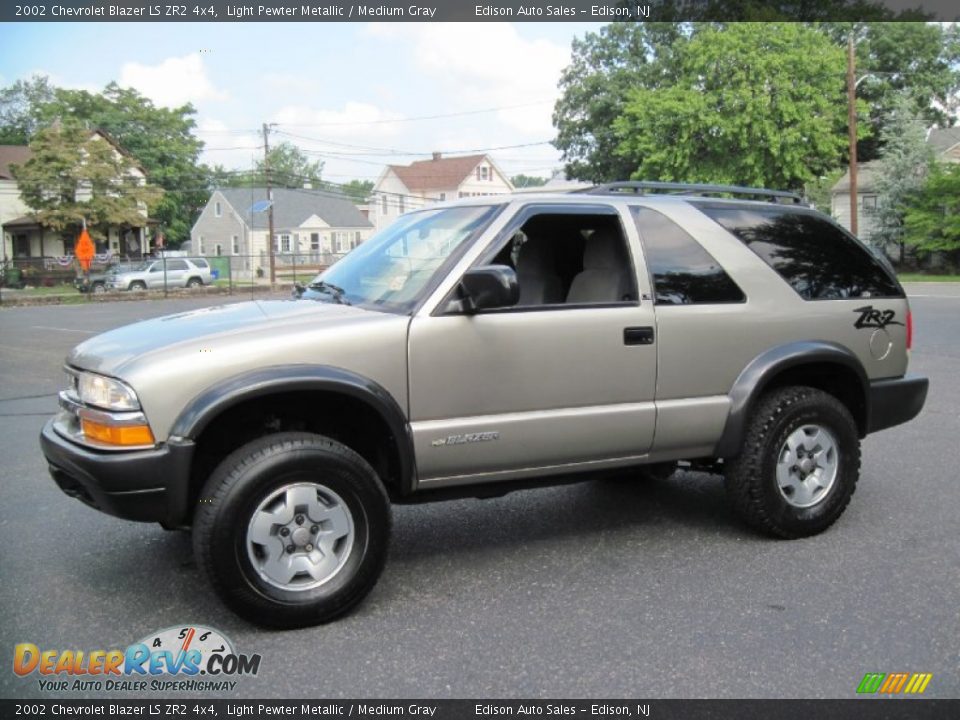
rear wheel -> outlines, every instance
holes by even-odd
[[[795,538],[813,535],[823,531],[836,521],[849,503],[859,477],[860,459],[860,443],[856,425],[847,407],[830,394],[811,387],[789,387],[774,391],[762,398],[748,426],[740,455],[728,464],[725,475],[728,495],[735,510],[746,523],[759,530],[778,537]]]
[[[201,287],[203,284],[202,279],[194,277],[189,279],[186,285],[187,288],[192,288]]]
[[[389,502],[380,480],[367,462],[349,448],[328,438],[306,433],[282,433],[255,440],[227,457],[213,473],[202,492],[194,518],[193,543],[198,563],[226,604],[243,617],[258,624],[284,628],[300,627],[326,622],[348,611],[368,594],[378,579],[386,557],[391,521]]]
[[[106,293],[106,288],[103,282],[97,282],[92,285],[92,292],[96,294],[102,294]]]

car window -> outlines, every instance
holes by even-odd
[[[619,217],[611,213],[588,212],[552,212],[546,210],[529,216],[520,227],[512,232],[506,242],[494,250],[496,256],[485,262],[510,266],[515,270],[520,292],[517,307],[526,310],[537,307],[560,309],[564,307],[627,302],[635,303],[638,297],[635,273]]]
[[[149,272],[153,273],[158,272],[163,272],[163,267],[162,263],[155,263],[149,267]]]
[[[409,213],[400,218],[385,230],[359,246],[318,276],[309,287],[329,290],[346,302],[397,312],[408,312],[414,307],[425,289],[455,251],[480,233],[501,210],[501,205],[483,205],[424,210]]]
[[[203,259],[191,259],[190,262],[194,264],[197,268],[205,269],[209,267],[207,261]]]
[[[645,207],[633,206],[630,211],[636,223],[655,290],[655,301],[657,305],[683,305],[729,303],[740,303],[746,300],[744,293],[719,264],[693,237],[677,224],[658,211]]]
[[[167,272],[177,271],[181,271],[189,269],[186,261],[182,260],[172,259],[167,261]]]
[[[701,210],[740,240],[770,266],[805,300],[837,299],[875,297],[903,297],[903,291],[893,276],[862,244],[830,220],[810,212],[777,207],[744,207],[701,204]]]

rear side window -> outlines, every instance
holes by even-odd
[[[771,267],[805,300],[818,300],[875,297],[902,297],[903,293],[895,279],[865,247],[829,220],[810,213],[780,208],[748,208],[697,204],[702,211],[739,239]]]
[[[653,280],[656,305],[674,305],[736,303],[745,302],[745,297],[742,291],[717,262],[693,237],[666,216],[650,208],[634,206],[631,210],[643,244],[645,256]]]
[[[208,267],[207,261],[203,259],[191,259],[191,262],[197,267],[203,269]]]

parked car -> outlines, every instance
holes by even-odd
[[[60,396],[61,411],[42,430],[41,445],[54,479],[66,493],[110,514],[192,531],[197,563],[226,604],[251,622],[288,628],[327,621],[347,611],[371,591],[384,565],[391,529],[391,504],[498,495],[517,489],[632,469],[635,478],[670,474],[678,465],[723,474],[732,507],[747,525],[777,538],[801,538],[823,532],[843,514],[860,476],[861,439],[916,417],[925,402],[928,379],[907,374],[913,327],[908,300],[896,279],[856,238],[788,193],[758,189],[631,182],[601,186],[582,193],[473,198],[410,212],[318,276],[298,301],[259,301],[207,308],[120,328],[83,342],[67,358],[68,387]]]
[[[79,276],[74,279],[74,285],[81,293],[90,292],[97,294],[101,294],[107,292],[110,288],[111,280],[118,274],[129,272],[140,265],[140,263],[119,263],[100,273],[93,273],[88,276]]]
[[[212,282],[211,270],[206,258],[190,258],[172,257],[172,258],[148,260],[126,271],[111,276],[107,285],[108,289],[121,290],[140,290],[185,287],[190,288],[203,286]]]

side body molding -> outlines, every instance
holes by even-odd
[[[750,410],[773,378],[781,372],[797,366],[815,363],[830,363],[840,365],[853,371],[859,380],[864,404],[864,417],[869,419],[869,380],[861,363],[851,351],[839,344],[827,341],[797,341],[772,348],[755,357],[739,375],[730,392],[731,407],[723,433],[715,448],[715,457],[724,458],[732,457],[739,453]]]
[[[416,484],[416,472],[412,438],[406,416],[395,398],[385,389],[373,380],[340,368],[320,365],[282,365],[255,370],[228,378],[210,387],[190,401],[177,418],[171,430],[171,437],[196,439],[208,424],[224,411],[244,401],[280,392],[301,391],[320,391],[333,392],[352,397],[366,404],[382,418],[390,430],[399,459],[401,495],[414,491]]]

